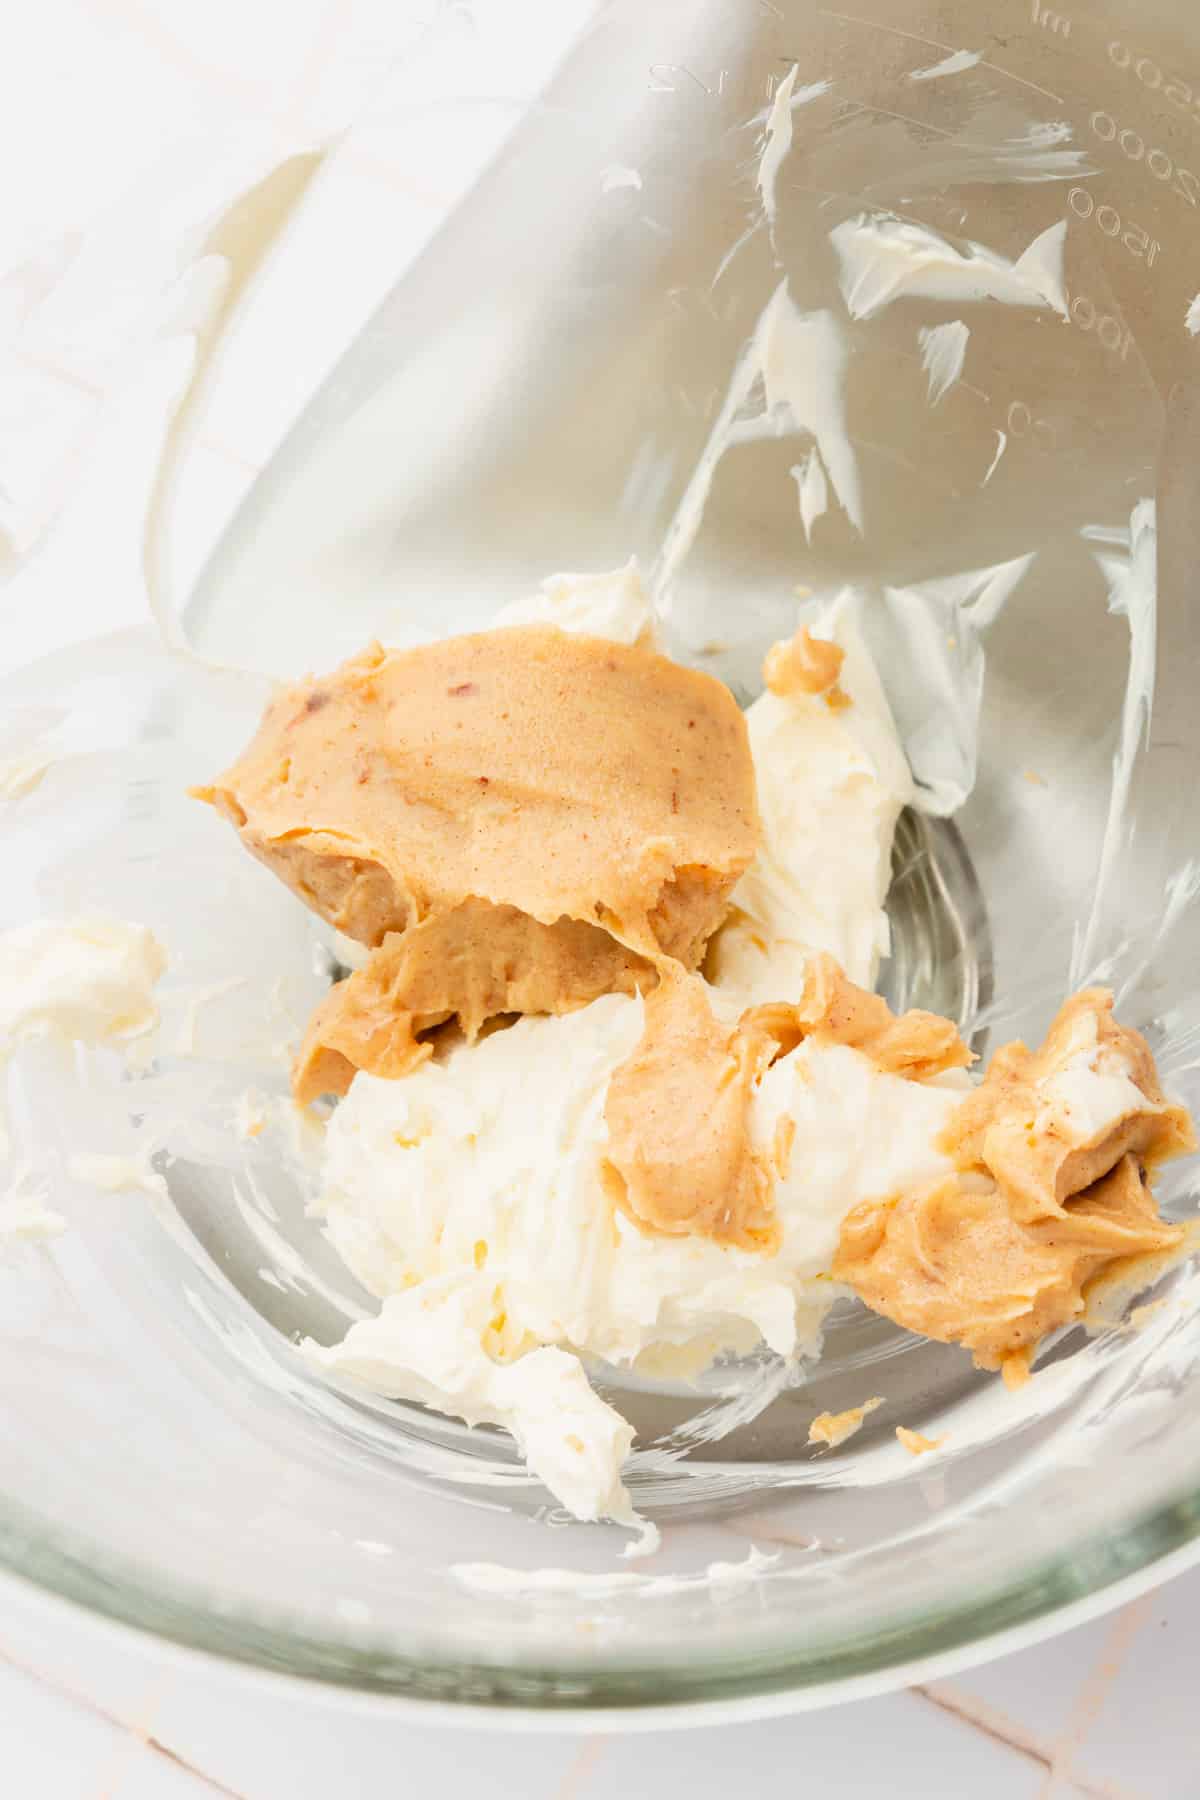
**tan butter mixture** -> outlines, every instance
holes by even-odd
[[[402,1076],[432,1054],[434,1041],[425,1034],[453,1017],[471,1039],[489,1019],[506,1013],[561,1013],[608,993],[652,987],[657,978],[653,963],[626,948],[601,927],[566,918],[547,925],[516,908],[470,898],[401,932],[389,932],[361,969],[335,985],[311,1019],[292,1071],[296,1097],[303,1105],[325,1093],[344,1094],[359,1069],[387,1079]]]
[[[706,987],[698,975],[669,976],[645,1001],[645,1029],[639,1045],[611,1078],[606,1103],[609,1143],[603,1174],[609,1193],[644,1230],[665,1235],[700,1235],[747,1249],[773,1251],[779,1245],[770,1171],[752,1150],[748,1113],[756,1080],[779,1052],[778,1040],[750,1011],[732,1032],[715,1019]]]
[[[1039,1338],[1084,1315],[1089,1284],[1135,1261],[1177,1250],[1184,1232],[1161,1221],[1147,1177],[1158,1162],[1196,1147],[1187,1110],[1164,1100],[1150,1050],[1140,1034],[1114,1021],[1111,994],[1093,988],[1066,1002],[1037,1053],[1016,1042],[998,1051],[982,1084],[967,1095],[951,1120],[944,1145],[958,1172],[920,1192],[891,1195],[857,1206],[843,1222],[833,1273],[853,1287],[867,1305],[921,1335],[966,1346],[983,1368],[1003,1368],[1009,1382],[1020,1382]],[[1107,1077],[1112,1089],[1099,1117],[1077,1078],[1086,1073]]]
[[[883,999],[851,983],[834,959],[821,953],[809,959],[800,1001],[748,1008],[732,1029],[717,1022],[707,986],[697,975],[667,978],[646,1000],[646,1023],[641,1043],[611,1078],[606,1105],[609,1144],[605,1169],[606,1184],[621,1207],[647,1231],[669,1235],[704,1235],[718,1242],[769,1252],[778,1246],[771,1165],[752,1148],[749,1116],[755,1085],[765,1069],[805,1039],[847,1045],[868,1054],[882,1070],[918,1081],[974,1060],[950,1020],[915,1010],[897,1018]],[[787,1144],[778,1146],[775,1167],[789,1153]]]
[[[784,1054],[805,1038],[820,1044],[842,1044],[866,1054],[880,1071],[920,1082],[948,1071],[968,1067],[975,1059],[950,1020],[915,1008],[897,1017],[882,997],[851,982],[834,958],[824,952],[808,958],[802,995],[798,1003],[757,1007],[751,1015],[762,1029],[769,1029]]]
[[[793,1153],[786,1140],[767,1159],[753,1149],[748,1114],[761,1073],[803,1041],[849,1046],[889,1075],[934,1082],[974,1061],[951,1021],[921,1011],[895,1016],[882,998],[853,984],[830,955],[809,957],[802,992],[722,1023],[696,967],[759,840],[754,778],[743,720],[725,687],[650,650],[531,625],[507,628],[400,652],[373,647],[332,674],[282,691],[252,743],[226,776],[199,793],[234,823],[247,847],[327,920],[373,949],[364,967],[333,988],[312,1019],[293,1073],[299,1100],[346,1091],[357,1070],[399,1078],[432,1053],[426,1033],[452,1019],[471,1037],[499,1014],[565,1012],[609,992],[644,993],[644,1035],[608,1085],[605,1191],[644,1232],[696,1236],[769,1256],[780,1243],[772,1189]],[[1160,1220],[1147,1178],[1155,1163],[1196,1145],[1187,1111],[1164,1100],[1146,1041],[1114,1020],[1106,992],[1089,989],[1064,1005],[1039,1052],[1006,1045],[955,1111],[943,1146],[954,1172],[919,1192],[879,1195],[845,1217],[832,1272],[874,1310],[925,1336],[964,1345],[980,1364],[1019,1380],[1040,1337],[1084,1314],[1088,1287],[1101,1276],[1179,1247],[1182,1231]],[[771,652],[763,674],[775,692],[815,692],[841,707],[841,649],[803,631]],[[816,1442],[840,1443],[876,1403],[815,1422]],[[1104,1076],[1103,1106],[1081,1077]]]
[[[798,693],[824,695],[827,705],[836,711],[851,705],[851,699],[839,685],[845,653],[841,646],[829,640],[815,637],[806,626],[801,626],[791,638],[777,643],[768,651],[763,666],[764,685],[772,692],[782,697]]]
[[[694,968],[726,908],[726,897],[755,854],[759,832],[753,769],[743,717],[725,686],[652,651],[544,627],[522,625],[395,652],[375,646],[326,677],[288,687],[273,701],[249,749],[213,786],[196,791],[234,823],[244,843],[315,911],[377,952],[322,1008],[302,1050],[296,1081],[300,1097],[345,1090],[356,1067],[397,1076],[420,1060],[419,1033],[453,1016],[471,1033],[497,1012],[568,1010],[609,991],[649,985],[664,958]]]
[[[823,1446],[827,1448],[836,1448],[856,1434],[862,1427],[867,1417],[885,1403],[883,1397],[875,1396],[858,1405],[838,1413],[824,1412],[816,1416],[810,1424],[807,1441],[810,1446]]]
[[[899,1426],[895,1430],[895,1436],[900,1445],[912,1455],[917,1456],[936,1451],[947,1441],[945,1437],[932,1438],[908,1427]]]
[[[1147,1176],[1155,1163],[1196,1147],[1187,1110],[1164,1100],[1146,1040],[1113,1020],[1108,992],[1089,989],[1064,1005],[1039,1053],[1015,1043],[1000,1050],[980,1087],[966,1091],[943,1144],[957,1172],[925,1189],[862,1203],[846,1215],[832,1272],[874,1310],[921,1335],[965,1346],[984,1368],[1001,1368],[1014,1385],[1027,1372],[1029,1357],[1041,1337],[1081,1318],[1093,1283],[1179,1249],[1184,1231],[1160,1219]],[[748,1123],[754,1084],[766,1066],[804,1040],[845,1045],[869,1057],[882,1072],[920,1082],[963,1068],[973,1060],[952,1022],[918,1010],[896,1017],[883,999],[854,985],[829,956],[811,957],[800,1002],[749,1009],[732,1030],[717,1024],[704,984],[694,976],[663,983],[648,1000],[644,1039],[611,1080],[607,1101],[609,1190],[637,1224],[654,1233],[704,1235],[722,1243],[769,1253],[779,1242],[772,1193],[775,1172],[785,1173],[790,1145],[778,1146],[775,1162],[755,1155]],[[1079,1071],[1108,1076],[1113,1084],[1100,1119],[1072,1090]]]

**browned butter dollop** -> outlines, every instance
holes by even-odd
[[[293,1068],[293,1087],[302,1105],[324,1093],[344,1094],[359,1069],[387,1079],[401,1077],[432,1054],[433,1039],[426,1034],[453,1017],[471,1039],[488,1020],[503,1014],[564,1012],[606,994],[652,987],[658,978],[653,964],[623,946],[601,927],[565,918],[548,926],[515,908],[468,898],[457,907],[431,915],[405,931],[389,933],[360,970],[334,986],[311,1018]]]
[[[1185,1233],[1161,1219],[1146,1175],[1156,1162],[1196,1147],[1187,1110],[1164,1100],[1149,1047],[1138,1033],[1114,1021],[1111,994],[1093,988],[1066,1002],[1037,1053],[1016,1042],[999,1049],[983,1082],[963,1099],[944,1138],[958,1171],[920,1191],[883,1196],[855,1207],[844,1220],[832,1273],[853,1287],[868,1306],[921,1335],[966,1346],[982,1368],[1001,1368],[1014,1383],[1023,1377],[1032,1350],[1041,1337],[1084,1316],[1090,1284],[1179,1249]],[[1122,1082],[1109,1109],[1094,1117],[1073,1078],[1089,1073]]]
[[[614,1073],[605,1103],[609,1140],[603,1174],[610,1194],[643,1229],[656,1234],[707,1236],[720,1243],[770,1253],[778,1247],[779,1229],[773,1197],[773,1169],[788,1158],[788,1142],[778,1144],[770,1161],[755,1153],[750,1136],[750,1108],[756,1083],[764,1070],[806,1038],[845,1044],[872,1058],[881,1070],[918,1082],[973,1060],[952,1022],[918,1010],[896,1017],[883,999],[851,983],[833,957],[821,953],[810,959],[800,1000],[748,1008],[732,1028],[714,1016],[711,992],[699,977],[674,973],[646,998],[644,1034],[632,1054]]]
[[[771,1253],[779,1245],[770,1171],[756,1155],[750,1141],[749,1110],[756,1080],[778,1053],[778,1039],[748,1012],[733,1031],[715,1018],[705,984],[698,975],[671,974],[645,1000],[645,1030],[637,1047],[612,1075],[605,1104],[610,1143],[601,1176],[616,1202],[644,1229],[655,1234],[707,1236],[719,1242]]]
[[[806,1037],[820,1044],[837,1043],[866,1054],[880,1071],[916,1081],[928,1080],[947,1071],[968,1067],[976,1060],[951,1020],[916,1008],[896,1016],[884,998],[851,982],[835,958],[823,951],[808,958],[802,995],[797,1003],[762,1005],[753,1012],[761,1027],[771,1029],[784,1054]]]
[[[851,704],[849,697],[838,684],[845,656],[844,650],[834,642],[814,636],[806,626],[801,626],[791,638],[777,642],[768,652],[763,665],[764,683],[771,692],[784,697],[797,693],[824,695],[827,705],[834,710],[844,709]]]
[[[327,1002],[300,1064],[301,1091],[343,1090],[355,1066],[399,1073],[417,1055],[413,1045],[426,1024],[457,1015],[472,1030],[492,1011],[560,1011],[652,975],[664,958],[693,968],[725,910],[729,892],[756,852],[759,830],[753,769],[743,717],[725,686],[641,646],[627,646],[540,626],[517,626],[391,652],[375,645],[328,676],[288,687],[272,702],[252,743],[228,772],[199,793],[231,820],[247,847],[332,925],[376,949],[379,957]]]

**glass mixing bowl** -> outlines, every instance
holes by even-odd
[[[1200,1534],[1200,1327],[1191,1265],[1165,1273],[1147,1303],[1051,1345],[1023,1393],[847,1304],[831,1321],[826,1357],[790,1384],[769,1364],[728,1364],[695,1388],[612,1377],[607,1387],[639,1428],[628,1483],[664,1535],[653,1562],[621,1564],[617,1529],[571,1522],[523,1472],[506,1437],[318,1380],[293,1347],[301,1334],[330,1342],[369,1305],[306,1213],[311,1178],[284,1131],[240,1136],[231,1123],[247,1092],[283,1093],[285,1047],[328,982],[331,963],[313,922],[183,790],[225,764],[250,732],[271,676],[325,665],[370,637],[471,628],[555,567],[605,568],[639,554],[676,650],[752,694],[762,649],[795,618],[796,588],[866,590],[875,650],[925,800],[897,837],[888,996],[950,1012],[980,1047],[1040,1032],[1071,985],[1106,980],[1181,1098],[1200,1104],[1200,736],[1193,584],[1200,563],[1195,289],[1200,285],[1200,24],[1177,2],[856,0],[852,14],[798,0],[602,10],[491,166],[315,397],[169,626],[172,655],[149,625],[60,652],[5,680],[4,728],[15,748],[53,739],[62,754],[5,809],[4,919],[97,909],[147,922],[172,954],[156,1056],[133,1073],[104,1053],[25,1048],[13,1067],[13,1139],[71,1228],[0,1262],[0,1556],[11,1570],[162,1638],[359,1691],[557,1713],[714,1701],[802,1704],[904,1678],[934,1652],[981,1658],[1005,1628],[1047,1631]],[[781,397],[754,361],[764,313],[783,282],[796,309],[826,318],[840,348]],[[70,1176],[73,1152],[128,1155],[150,1144],[170,1194],[107,1195]],[[809,1420],[871,1394],[888,1397],[852,1442],[830,1454],[805,1447]],[[804,523],[796,495],[815,445],[833,490]],[[1162,1188],[1171,1215],[1195,1213],[1196,1170],[1181,1164]],[[893,1438],[898,1423],[948,1438],[938,1459],[910,1459]]]

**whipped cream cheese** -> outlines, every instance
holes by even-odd
[[[747,711],[746,719],[755,769],[763,836],[759,853],[732,893],[733,912],[711,943],[705,971],[714,985],[749,1004],[799,998],[809,953],[820,949],[834,955],[852,981],[870,988],[890,942],[884,904],[889,886],[892,842],[899,813],[913,798],[912,781],[883,688],[858,624],[859,601],[846,589],[812,625],[813,635],[836,643],[845,653],[838,684],[851,704],[832,708],[823,694],[765,692]]]
[[[462,1417],[468,1424],[489,1423],[504,1427],[513,1435],[529,1468],[578,1519],[607,1517],[637,1527],[638,1523],[619,1473],[632,1444],[633,1428],[592,1389],[577,1357],[555,1347],[539,1347],[509,1363],[496,1361],[485,1346],[495,1328],[498,1301],[496,1285],[467,1276],[447,1275],[385,1299],[379,1316],[354,1325],[343,1342],[329,1350],[306,1344],[309,1359],[328,1374],[349,1377],[376,1391],[424,1403]]]
[[[331,1243],[365,1286],[386,1299],[380,1316],[355,1325],[341,1346],[305,1350],[328,1373],[351,1374],[379,1392],[506,1425],[525,1448],[531,1467],[578,1517],[632,1518],[618,1472],[630,1442],[613,1410],[590,1392],[579,1357],[655,1372],[697,1373],[722,1350],[749,1351],[763,1341],[783,1358],[818,1352],[824,1315],[841,1292],[828,1276],[842,1218],[860,1199],[935,1179],[953,1167],[933,1143],[962,1096],[961,1077],[918,1084],[879,1071],[866,1055],[841,1045],[802,1044],[766,1072],[751,1107],[751,1132],[759,1154],[776,1159],[780,1251],[770,1258],[698,1237],[649,1237],[609,1200],[600,1180],[607,1082],[641,1037],[641,998],[611,994],[564,1018],[530,1017],[394,1082],[360,1074],[328,1125],[322,1210]],[[556,1345],[553,1365],[534,1364],[522,1383],[509,1378]]]
[[[843,221],[829,233],[841,266],[841,290],[851,318],[869,320],[899,297],[917,297],[946,302],[991,300],[1015,306],[1052,308],[1065,322],[1068,313],[1064,276],[1065,220],[1046,229],[1014,260],[971,240],[962,251],[928,228],[888,214],[865,214]]]

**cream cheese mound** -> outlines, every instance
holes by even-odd
[[[808,954],[824,950],[836,958],[852,982],[871,988],[890,941],[884,904],[890,882],[892,842],[899,814],[914,796],[911,777],[881,683],[858,624],[858,599],[847,589],[815,622],[812,635],[835,643],[845,652],[838,685],[851,704],[831,707],[824,694],[763,692],[746,713],[764,837],[757,857],[733,891],[733,912],[711,943],[705,972],[713,983],[748,1005],[800,998]]]
[[[638,1524],[619,1473],[632,1445],[633,1428],[593,1390],[578,1358],[557,1347],[537,1347],[510,1363],[496,1361],[483,1346],[496,1327],[497,1291],[484,1282],[447,1275],[385,1299],[378,1317],[355,1324],[344,1341],[328,1351],[308,1345],[310,1359],[328,1374],[347,1376],[379,1392],[418,1401],[458,1415],[469,1424],[493,1423],[510,1430],[529,1468],[576,1517],[586,1520],[608,1517],[634,1526]]]
[[[879,1071],[866,1055],[841,1045],[802,1044],[766,1072],[752,1106],[755,1151],[781,1162],[774,1193],[783,1242],[775,1257],[724,1247],[704,1237],[649,1237],[611,1202],[600,1181],[608,1081],[642,1034],[641,999],[613,994],[564,1017],[530,1017],[392,1082],[360,1074],[328,1125],[322,1211],[333,1246],[366,1287],[385,1299],[380,1316],[354,1325],[342,1345],[306,1351],[327,1373],[350,1375],[376,1391],[509,1427],[541,1480],[579,1517],[632,1518],[619,1470],[632,1438],[620,1417],[591,1391],[578,1358],[683,1375],[705,1368],[721,1350],[748,1352],[763,1342],[785,1359],[819,1351],[822,1319],[840,1292],[827,1276],[842,1218],[859,1200],[947,1175],[953,1166],[932,1144],[963,1095],[959,1078],[920,1085]]]

